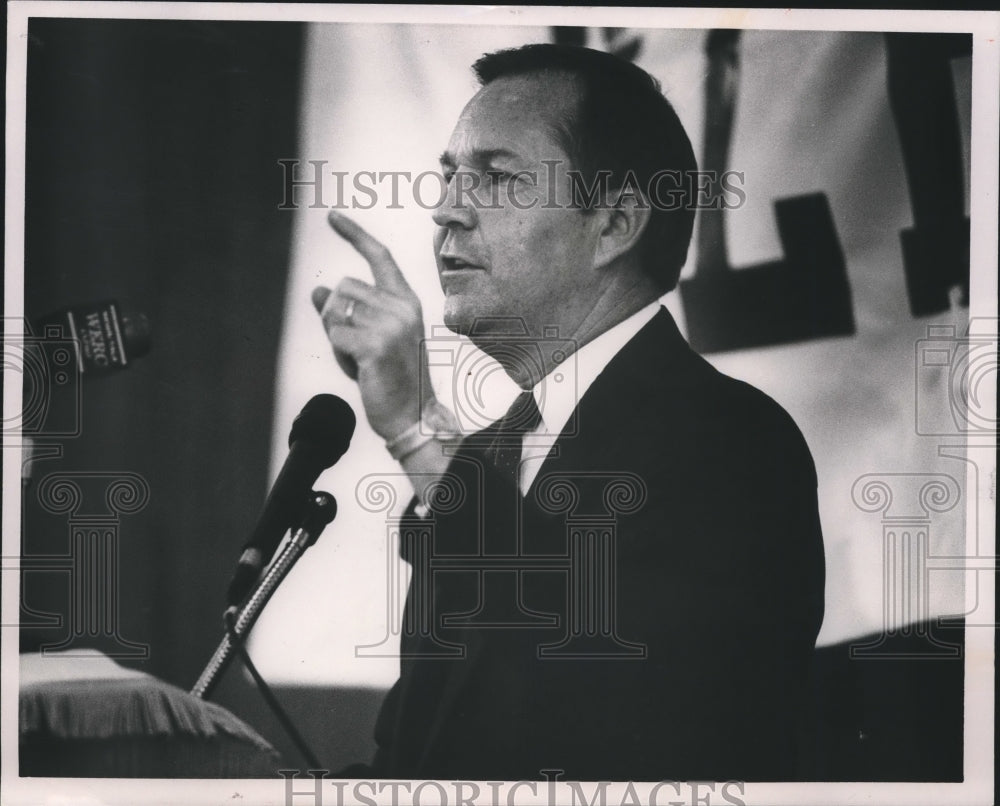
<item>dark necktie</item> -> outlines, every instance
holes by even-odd
[[[523,391],[514,401],[502,420],[498,424],[495,438],[489,449],[488,453],[501,473],[518,485],[518,471],[522,450],[523,438],[525,434],[536,429],[541,422],[542,418],[532,391]]]

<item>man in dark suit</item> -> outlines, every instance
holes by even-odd
[[[712,779],[785,780],[805,773],[801,725],[809,663],[822,616],[824,567],[813,462],[801,434],[786,413],[763,393],[721,374],[690,350],[658,298],[676,285],[692,233],[694,158],[687,135],[653,79],[630,63],[587,49],[537,45],[486,55],[474,66],[483,87],[464,109],[441,161],[449,193],[435,213],[436,251],[448,325],[498,360],[523,391],[502,420],[475,434],[458,434],[455,421],[434,397],[427,376],[420,305],[386,249],[342,215],[331,213],[331,225],[369,261],[376,283],[348,280],[313,294],[339,363],[359,384],[368,420],[413,480],[417,499],[402,523],[402,551],[414,570],[407,604],[400,679],[386,698],[376,728],[379,751],[370,774],[404,778],[539,779],[559,769],[566,778],[617,780]],[[662,193],[666,178],[678,192]]]

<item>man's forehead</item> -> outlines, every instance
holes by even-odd
[[[470,102],[489,102],[502,104],[509,103],[517,104],[538,101],[547,106],[555,101],[574,101],[577,89],[577,79],[569,72],[558,70],[541,70],[527,73],[498,77],[481,88]]]
[[[512,136],[524,146],[541,145],[543,140],[559,145],[554,132],[572,116],[577,104],[578,89],[574,78],[566,73],[544,72],[498,78],[486,85],[469,101],[456,124],[449,145],[449,152],[456,154],[460,151],[498,149],[508,144]]]

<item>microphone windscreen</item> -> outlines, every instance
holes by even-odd
[[[352,408],[341,398],[331,394],[319,394],[310,399],[293,422],[289,437],[290,449],[296,442],[305,441],[312,446],[325,467],[330,467],[338,461],[348,448],[356,426],[356,418]]]

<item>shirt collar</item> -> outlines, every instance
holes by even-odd
[[[661,305],[657,299],[579,348],[541,380],[532,390],[542,416],[542,421],[536,432],[557,435],[561,432],[580,400],[593,382],[617,353],[658,313]]]

